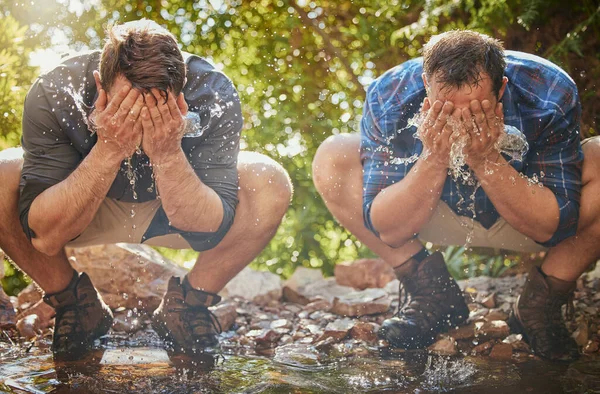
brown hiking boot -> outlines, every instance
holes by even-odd
[[[378,334],[380,338],[389,342],[391,346],[406,349],[416,349],[425,347],[433,343],[437,334],[450,328],[459,325],[465,321],[469,315],[469,311],[461,291],[456,282],[451,276],[446,267],[444,259],[439,251],[419,261],[412,259],[394,270],[401,283],[401,293],[404,292],[404,300],[395,317],[385,320]]]
[[[521,333],[536,354],[547,359],[558,361],[570,361],[579,357],[578,346],[565,326],[562,315],[562,306],[567,304],[567,319],[572,319],[573,307],[572,301],[576,283],[564,281],[551,276],[545,276],[538,267],[533,267],[530,272],[524,288],[514,305],[508,322],[514,332]]]
[[[103,301],[86,273],[77,274],[74,270],[73,278],[66,289],[60,292],[43,296],[44,301],[55,309],[56,313],[52,347],[51,347],[55,360],[62,361],[76,360],[86,355],[96,339],[106,334],[112,325],[113,317],[111,310]]]
[[[202,354],[206,348],[212,347],[218,344],[217,334],[221,334],[221,327],[215,316],[208,308],[218,303],[222,298],[216,294],[194,289],[185,277],[182,284],[179,277],[171,277],[168,283],[168,289],[161,303],[153,315],[153,328],[163,340],[168,350],[175,353],[180,353],[189,355]]]

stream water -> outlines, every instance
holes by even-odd
[[[31,349],[0,342],[0,391],[10,393],[305,393],[427,393],[442,392],[465,393],[585,393],[600,392],[600,359],[589,357],[569,365],[549,363],[528,356],[510,361],[493,361],[486,357],[446,357],[430,355],[422,351],[383,355],[374,348],[368,348],[358,356],[345,356],[331,352],[327,355],[320,354],[310,346],[284,346],[274,350],[267,356],[235,354],[224,348],[223,353],[197,360],[171,359],[161,347],[156,336],[149,329],[132,337],[114,333],[105,338],[96,351],[85,360],[71,363],[54,363],[47,347],[49,340]]]

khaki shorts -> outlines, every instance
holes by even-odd
[[[180,234],[170,234],[151,238],[143,241],[143,236],[149,227],[156,212],[161,206],[160,200],[155,200],[139,203],[122,202],[109,198],[105,198],[91,223],[80,236],[66,245],[70,247],[79,247],[103,244],[125,243],[144,244],[154,246],[159,246],[177,249],[192,249],[189,244]]]
[[[468,246],[475,247],[484,247],[504,249],[520,252],[525,252],[530,253],[544,251],[549,249],[538,244],[533,240],[520,233],[502,218],[499,218],[497,222],[488,229],[484,227],[479,223],[467,217],[458,215],[444,202],[440,201],[431,219],[420,232],[419,237],[422,241],[429,242],[438,245],[465,245],[467,241],[467,237],[471,234],[471,241]]]

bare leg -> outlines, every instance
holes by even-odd
[[[542,266],[544,273],[566,281],[574,281],[593,263],[600,257],[600,205],[597,200],[600,195],[600,137],[594,137],[583,145],[584,156],[580,213],[578,228],[576,236],[569,238],[550,250]]]
[[[292,186],[287,173],[278,163],[264,155],[251,152],[241,152],[238,160],[239,182],[239,201],[233,225],[225,237],[215,248],[201,253],[196,263],[188,275],[188,279],[193,287],[202,289],[209,292],[217,293],[239,272],[259,254],[273,237],[288,207],[292,194]]]
[[[28,275],[47,293],[54,293],[65,289],[72,278],[73,270],[63,252],[55,256],[50,257],[36,250],[27,238],[22,230],[18,214],[19,182],[23,160],[21,149],[13,148],[0,152],[0,203],[0,247],[15,263],[18,267]]]
[[[391,266],[396,267],[405,262],[422,248],[421,242],[415,239],[400,247],[393,248],[384,243],[366,228],[363,221],[363,196],[362,192],[363,184],[363,173],[359,155],[360,139],[359,134],[342,134],[329,137],[318,149],[313,162],[313,177],[316,188],[324,200],[328,208],[339,222],[362,242]]]

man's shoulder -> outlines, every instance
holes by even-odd
[[[385,93],[385,91],[390,91],[390,87],[394,86],[400,83],[408,84],[412,81],[422,83],[421,76],[423,72],[423,59],[421,57],[409,60],[389,69],[371,83],[368,88],[369,93],[374,92]]]
[[[415,58],[398,65],[388,70],[368,86],[367,93],[367,101],[373,113],[376,117],[382,116],[386,114],[401,117],[405,120],[410,119],[418,110],[425,96],[425,87],[422,79],[423,67],[423,62],[422,58]]]
[[[64,55],[60,62],[46,71],[40,74],[31,87],[28,96],[28,100],[46,100],[50,107],[62,106],[61,100],[66,95],[76,95],[81,98],[84,104],[91,106],[96,92],[93,75],[93,71],[98,69],[100,56],[100,51],[97,50]],[[51,97],[58,100],[48,100]]]
[[[224,73],[220,70],[209,60],[200,56],[186,52],[183,52],[183,56],[187,66],[187,80],[186,87],[194,86],[196,88],[202,85],[215,85],[232,84],[231,79]]]
[[[88,74],[99,68],[100,52],[99,50],[92,50],[83,52],[63,54],[60,62],[41,74],[38,79],[45,83],[58,83],[62,85],[67,85],[72,83],[74,79],[77,80],[87,80]]]
[[[548,60],[533,54],[516,51],[505,50],[507,60],[506,75],[513,84],[522,85],[533,89],[546,90],[550,87],[559,84],[565,87],[570,87],[576,89],[576,85],[570,75],[559,66]]]

